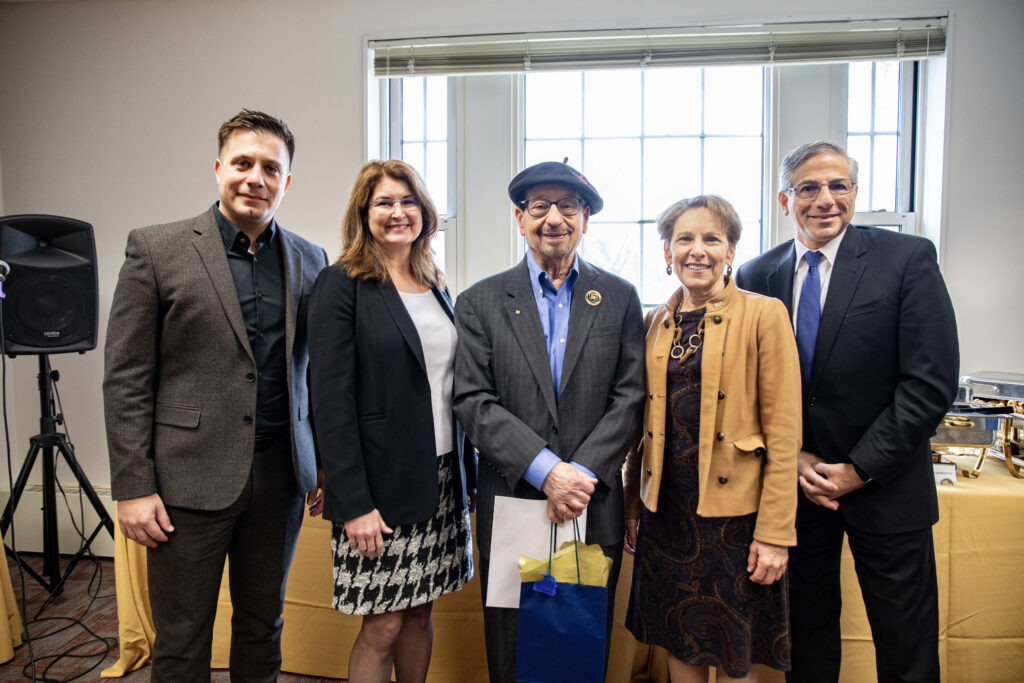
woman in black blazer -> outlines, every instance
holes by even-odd
[[[439,217],[421,179],[413,168],[399,160],[369,162],[359,171],[342,226],[344,249],[338,261],[317,278],[309,303],[310,400],[318,452],[326,479],[324,517],[333,522],[334,608],[345,613],[363,615],[363,624],[350,656],[348,678],[352,682],[389,680],[392,661],[399,681],[424,681],[429,664],[432,641],[431,606],[434,599],[462,587],[473,573],[469,516],[469,493],[476,474],[471,448],[464,455],[462,432],[451,411],[452,371],[456,338],[451,300],[429,250]]]

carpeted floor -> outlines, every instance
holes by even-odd
[[[75,568],[60,595],[51,598],[47,590],[28,574],[22,574],[13,558],[7,557],[13,587],[30,640],[15,650],[15,658],[0,666],[0,681],[99,681],[101,671],[118,660],[117,621],[113,563],[110,559],[83,559]],[[278,680],[282,683],[308,683],[337,680],[282,674]],[[138,683],[151,679],[147,666],[122,678],[126,683]],[[41,555],[22,554],[24,561],[39,573],[43,569]],[[212,671],[212,681],[223,682],[231,680],[227,671]],[[66,568],[68,558],[61,558],[61,572]]]

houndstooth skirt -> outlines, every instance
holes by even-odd
[[[393,533],[384,535],[384,552],[380,558],[368,558],[350,548],[343,524],[334,523],[332,529],[332,550],[334,558],[334,581],[333,608],[347,614],[360,615],[393,612],[423,604],[461,588],[473,575],[472,552],[469,512],[457,497],[455,453],[449,453],[438,457],[439,506],[435,514],[425,521],[395,526]]]

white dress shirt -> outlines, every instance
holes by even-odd
[[[822,254],[817,266],[819,271],[821,293],[819,306],[822,310],[825,303],[831,275],[840,244],[848,229],[848,227],[818,250]],[[794,243],[796,254],[796,264],[794,276],[792,309],[793,313],[792,319],[795,329],[797,319],[801,290],[809,268],[808,264],[804,256],[810,249],[797,239]]]

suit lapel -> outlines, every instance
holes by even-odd
[[[212,211],[218,209],[214,208],[209,212],[204,214],[194,228],[196,235],[193,240],[193,246],[197,250],[227,318],[239,341],[252,359],[252,353],[235,286],[228,263],[224,245]]]
[[[795,251],[790,240],[790,248],[783,251],[782,257],[777,261],[773,270],[769,272],[767,277],[768,295],[782,300],[788,310],[791,323],[793,314],[793,284],[795,269]]]
[[[432,292],[446,314],[453,323],[454,321],[454,309],[450,294],[447,288],[442,290],[435,285],[430,288]]]
[[[592,289],[599,291],[600,276],[598,272],[582,260],[578,258],[579,270],[579,277],[573,289],[570,312],[569,329],[559,385],[559,396],[563,392],[580,357],[591,328],[596,317],[599,305],[590,305],[586,300],[586,293]]]
[[[860,232],[852,226],[847,226],[847,233],[840,243],[830,279],[820,322],[811,374],[810,387],[815,384],[822,368],[825,364],[838,335],[841,325],[865,268],[865,264],[860,258],[866,250]]]
[[[507,301],[503,305],[509,326],[517,340],[541,390],[553,420],[557,421],[558,413],[550,367],[538,310],[532,288],[527,264],[525,258],[506,282]]]
[[[286,303],[285,320],[286,344],[286,358],[291,358],[296,331],[296,325],[303,271],[301,251],[292,245],[290,237],[278,223],[277,237],[280,241],[283,257],[282,261],[285,269],[285,299]]]
[[[421,342],[415,326],[408,312],[394,283],[390,280],[379,284],[379,289],[386,308],[417,360],[425,375],[426,367]]]

